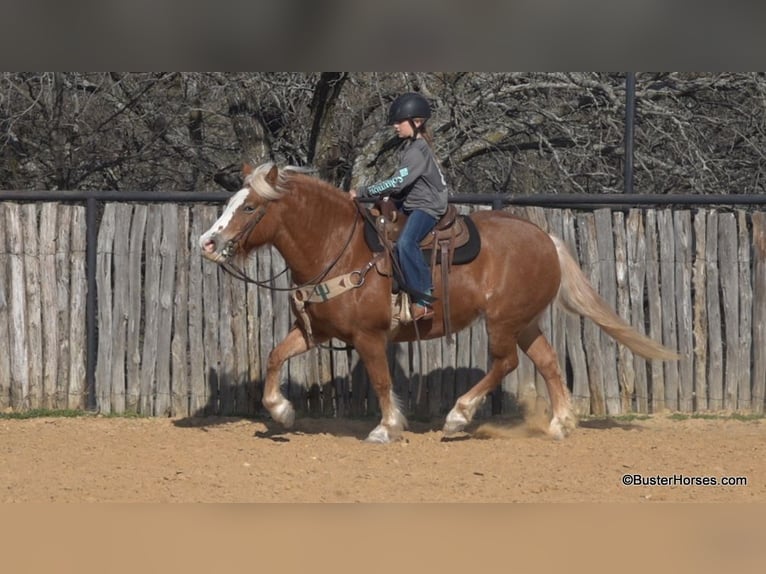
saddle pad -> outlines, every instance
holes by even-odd
[[[475,259],[479,252],[481,247],[481,242],[479,233],[472,219],[467,216],[459,216],[464,218],[469,234],[469,239],[467,243],[455,250],[453,260],[454,265],[466,264]],[[364,227],[364,233],[367,244],[373,252],[379,252],[384,250],[373,224],[369,218],[365,218],[366,223]],[[423,250],[426,261],[431,261],[431,249]],[[437,251],[436,262],[440,263],[441,255],[440,251]]]

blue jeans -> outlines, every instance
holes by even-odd
[[[399,262],[408,291],[413,291],[422,294],[430,295],[432,290],[431,272],[428,265],[423,256],[419,243],[435,226],[438,220],[427,213],[416,209],[411,212],[405,225],[397,241],[396,246]]]

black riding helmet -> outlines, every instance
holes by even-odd
[[[414,118],[420,118],[427,119],[431,117],[431,108],[429,103],[425,97],[418,93],[410,92],[401,95],[394,100],[389,107],[388,120],[389,125],[406,120]]]

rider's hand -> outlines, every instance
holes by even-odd
[[[355,199],[358,197],[358,193],[357,190],[352,188],[352,189],[349,190],[349,195],[350,199],[354,200]]]

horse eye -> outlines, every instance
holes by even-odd
[[[255,209],[253,206],[247,205],[243,207],[243,211],[246,213],[251,213],[255,211]]]

